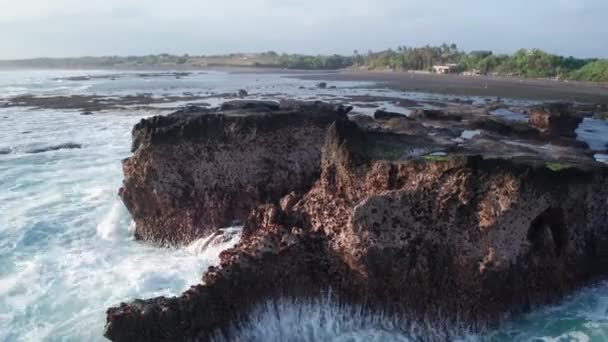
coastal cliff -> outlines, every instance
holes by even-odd
[[[280,296],[314,297],[330,289],[343,301],[361,304],[368,308],[410,317],[439,317],[482,325],[494,323],[504,315],[554,300],[608,271],[608,169],[585,156],[584,148],[575,144],[562,149],[579,152],[579,157],[556,158],[534,150],[531,141],[525,151],[499,150],[479,152],[480,145],[494,147],[501,139],[492,132],[484,132],[478,142],[447,139],[458,134],[440,127],[435,131],[412,119],[368,120],[344,120],[341,109],[332,115],[338,119],[328,128],[317,128],[327,124],[327,118],[313,124],[314,143],[301,149],[322,147],[322,152],[308,158],[319,162],[308,180],[318,171],[316,181],[287,184],[266,203],[263,195],[248,203],[252,210],[237,213],[247,215],[240,244],[220,254],[221,263],[204,274],[202,284],[194,286],[180,297],[137,300],[108,310],[106,336],[115,341],[170,341],[208,338],[213,332],[226,328],[257,303]],[[168,158],[177,146],[201,142],[199,132],[191,138],[178,137],[159,158]],[[210,155],[200,151],[182,159],[193,165],[192,172]],[[269,137],[254,146],[265,156],[276,143]],[[157,144],[154,137],[136,145],[135,155],[147,150],[146,144]],[[223,159],[203,162],[205,167],[220,168]],[[418,137],[403,132],[416,130]],[[234,208],[227,206],[224,212],[233,213]],[[428,154],[438,150],[449,151],[441,154]],[[168,165],[180,161],[164,159]],[[283,135],[273,131],[279,142]],[[142,172],[133,170],[131,178]]]
[[[133,128],[133,156],[123,162],[125,178],[120,195],[136,223],[136,238],[162,245],[181,245],[206,236],[218,228],[242,223],[253,208],[265,203],[273,203],[292,191],[307,191],[318,177],[320,170],[321,149],[327,127],[335,121],[345,119],[349,108],[318,103],[267,102],[232,101],[213,111],[198,107],[190,107],[166,117],[159,116],[143,120]]]

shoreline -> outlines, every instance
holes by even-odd
[[[19,70],[43,70],[96,71],[154,71],[205,72],[224,72],[232,74],[276,74],[284,77],[297,79],[329,82],[336,81],[372,82],[394,90],[410,92],[430,93],[457,96],[501,97],[509,98],[542,101],[561,101],[593,104],[608,105],[608,83],[602,83],[575,81],[559,81],[539,79],[512,78],[488,76],[464,76],[452,74],[444,75],[402,72],[398,71],[378,71],[343,69],[333,70],[308,70],[242,66],[169,66],[157,65],[144,67],[82,68],[0,68],[0,72]]]
[[[600,83],[569,81],[558,81],[531,79],[478,76],[473,77],[457,75],[422,74],[401,72],[358,71],[348,70],[337,72],[315,74],[295,77],[300,79],[326,81],[364,81],[375,82],[395,90],[462,96],[502,97],[535,100],[567,101],[585,103],[608,104],[608,84]]]

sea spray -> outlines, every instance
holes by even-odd
[[[113,240],[124,239],[132,237],[132,229],[133,223],[123,203],[118,200],[116,200],[107,214],[97,226],[97,234],[102,238],[106,240]]]

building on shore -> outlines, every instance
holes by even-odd
[[[448,64],[444,65],[437,65],[433,66],[433,71],[438,74],[445,74],[456,73],[458,72],[460,68],[459,64]]]
[[[481,76],[481,71],[477,69],[472,69],[470,70],[464,71],[460,74],[463,76]]]

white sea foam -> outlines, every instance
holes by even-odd
[[[219,253],[240,241],[239,228],[227,228],[220,234],[196,241],[188,247],[179,249],[159,249],[133,240],[133,224],[116,194],[122,180],[121,159],[130,156],[131,128],[144,114],[107,112],[90,116],[81,116],[75,111],[0,108],[0,150],[10,147],[10,153],[0,155],[0,341],[101,341],[106,308],[136,298],[178,295],[194,284],[200,283],[203,270],[218,261]],[[331,82],[339,88],[320,91],[314,88],[314,81],[300,81],[272,75],[209,73],[176,80],[171,78],[141,80],[135,77],[77,82],[59,82],[53,78],[80,75],[81,71],[0,71],[0,89],[11,89],[14,95],[26,88],[29,94],[41,95],[85,93],[113,96],[149,92],[156,96],[177,95],[187,92],[231,93],[245,87],[254,98],[277,99],[267,94],[280,92],[282,97],[336,101],[334,96],[371,94],[419,100],[438,100],[445,96],[363,88],[372,84],[352,82]],[[327,299],[321,298],[310,303],[282,301],[278,304],[266,303],[254,312],[249,323],[233,331],[244,340],[338,341],[410,340],[414,337],[446,331],[440,322],[430,322],[425,329],[339,305]],[[506,323],[505,327],[489,335],[489,339],[498,341],[531,340],[546,337],[583,338],[583,333],[593,341],[608,340],[608,284],[581,291],[561,305],[541,310]],[[70,141],[81,144],[83,148],[28,154],[24,152],[31,146],[55,146]],[[469,338],[465,330],[456,329],[454,335]],[[220,104],[225,99],[217,98],[208,102]],[[105,72],[87,70],[87,74],[100,74]],[[483,98],[471,98],[476,102],[482,102]],[[12,95],[5,91],[0,97]]]
[[[131,232],[129,228],[131,220],[122,202],[117,199],[108,213],[97,226],[97,232],[100,237],[107,240],[125,239],[132,236]]]

